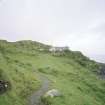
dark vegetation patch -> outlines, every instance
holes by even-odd
[[[0,79],[3,79],[3,71],[4,70],[0,69]]]
[[[52,101],[51,97],[46,97],[42,96],[41,98],[41,102],[45,105],[52,105]]]
[[[4,93],[11,88],[10,82],[9,81],[1,80],[0,81],[0,94]]]
[[[6,76],[3,70],[4,69],[0,69],[0,94],[7,92],[6,91],[11,89],[11,83],[8,81],[7,80]]]

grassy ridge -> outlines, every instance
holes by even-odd
[[[52,88],[56,88],[60,90],[62,92],[63,96],[64,97],[61,97],[55,98],[51,100],[52,105],[104,105],[105,101],[105,82],[104,80],[100,80],[96,74],[92,71],[97,71],[99,68],[99,64],[95,62],[90,60],[79,52],[66,51],[63,55],[56,54],[58,55],[56,56],[55,56],[51,53],[47,51],[50,46],[46,46],[42,44],[36,42],[28,41],[23,41],[12,43],[11,43],[4,41],[0,41],[0,78],[2,78],[10,81],[12,85],[12,86],[11,90],[6,93],[2,95],[0,95],[0,104],[3,105],[26,105],[27,103],[27,98],[29,94],[40,86],[40,81],[38,81],[38,79],[36,75],[36,70],[42,73],[50,79],[52,83]],[[39,48],[44,49],[46,50],[40,52]]]

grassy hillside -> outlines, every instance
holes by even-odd
[[[97,63],[82,55],[83,54],[79,52],[67,51],[63,52],[63,54],[60,52],[56,52],[56,54],[53,54],[50,52],[48,50],[50,46],[47,46],[43,44],[31,41],[23,41],[15,42],[11,43],[1,39],[0,44],[0,79],[6,80],[10,81],[11,85],[11,89],[6,92],[5,93],[0,95],[0,105],[28,105],[28,101],[27,99],[28,97],[31,93],[39,88],[41,84],[39,78],[38,80],[37,72],[43,73],[44,75],[48,77],[51,82],[52,83],[51,88],[56,88],[62,92],[63,96],[64,97],[57,97],[52,99],[51,101],[52,105],[104,105],[105,103],[105,80],[101,80],[97,74],[98,73],[99,73],[100,64]]]

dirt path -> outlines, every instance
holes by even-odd
[[[38,91],[36,91],[30,96],[29,101],[29,105],[43,105],[43,103],[41,101],[41,96],[42,96],[49,90],[50,82],[47,78],[48,77],[46,77],[42,75],[39,76],[41,77],[39,77],[41,81],[42,84]]]

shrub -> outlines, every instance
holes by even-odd
[[[42,98],[41,96],[41,102],[45,105],[52,105],[51,97],[47,97],[43,96]]]

